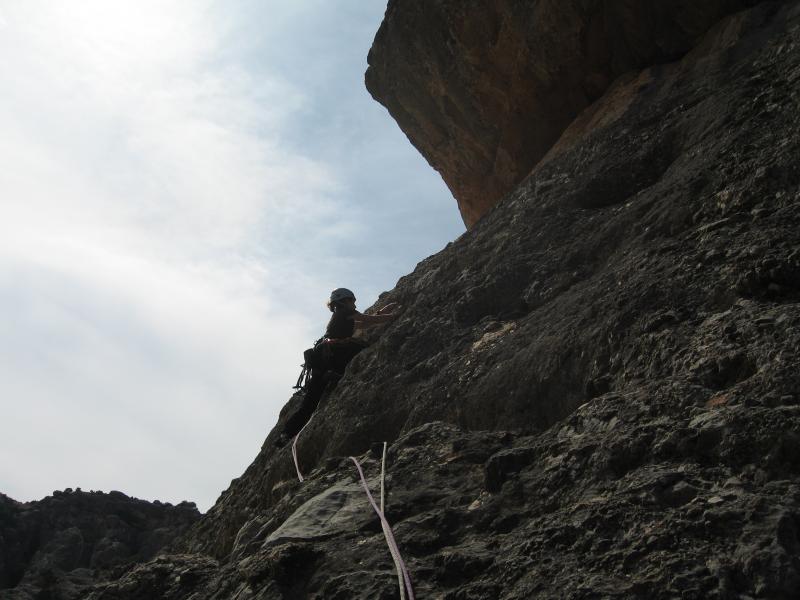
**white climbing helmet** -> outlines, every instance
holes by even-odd
[[[355,300],[355,296],[353,292],[348,289],[344,288],[338,288],[331,292],[330,298],[330,302],[337,302],[346,299],[351,299]]]

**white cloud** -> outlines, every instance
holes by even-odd
[[[0,462],[0,484],[9,495],[29,500],[60,487],[115,488],[149,498],[197,500],[204,509],[251,458],[288,395],[302,346],[312,337],[309,320],[296,310],[308,302],[279,287],[286,261],[274,254],[289,241],[286,229],[301,215],[337,214],[330,197],[341,186],[328,166],[278,147],[281,122],[306,101],[301,92],[279,78],[255,81],[241,68],[213,62],[223,36],[207,3],[94,1],[75,3],[26,2],[7,6],[0,49],[4,56],[0,77],[9,93],[0,98],[2,219],[0,227],[0,309],[3,313],[0,388],[4,418],[0,422],[0,450],[15,459]]]
[[[2,347],[2,397],[8,405],[3,422],[3,445],[16,455],[16,460],[2,462],[2,481],[25,474],[25,461],[35,463],[41,486],[66,487],[93,478],[97,487],[112,487],[177,500],[201,486],[207,504],[225,481],[196,478],[190,465],[223,463],[217,477],[231,477],[253,453],[253,441],[262,438],[275,414],[267,401],[271,391],[288,389],[285,373],[293,371],[297,361],[275,340],[292,340],[306,325],[295,316],[271,313],[258,289],[249,279],[250,270],[178,269],[136,257],[114,255],[97,248],[61,243],[41,248],[47,264],[24,262],[17,257],[0,266],[4,276],[0,284],[5,312],[15,318],[3,327],[2,338],[14,342]],[[251,443],[236,451],[236,441],[246,439]]]

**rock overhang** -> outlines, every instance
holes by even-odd
[[[709,28],[725,16],[759,3],[755,0],[711,0],[700,3],[689,0],[645,0],[638,2],[611,2],[600,0],[544,0],[522,1],[431,0],[423,3],[406,0],[390,0],[384,20],[370,50],[365,81],[370,94],[385,106],[412,143],[443,178],[456,199],[465,224],[470,227],[529,174],[578,115],[606,92],[619,76],[660,63],[673,61],[689,51]]]

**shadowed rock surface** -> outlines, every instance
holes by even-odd
[[[570,123],[583,110],[602,95],[617,77],[634,70],[675,60],[692,48],[703,33],[723,16],[756,4],[754,0],[641,0],[634,2],[595,0],[391,0],[369,55],[366,85],[372,96],[387,108],[411,142],[440,174],[454,195],[466,225],[470,227],[528,174]]]
[[[193,503],[170,504],[152,503],[129,497],[119,492],[85,492],[68,489],[35,502],[19,503],[0,493],[0,598],[11,600],[46,599],[65,600],[85,598],[86,588],[97,581],[123,573],[132,562],[142,562],[151,559],[168,543],[187,530],[201,516]]]
[[[377,493],[381,442],[389,441],[387,514],[420,598],[451,600],[554,598],[791,599],[800,587],[800,154],[800,2],[767,2],[718,21],[681,60],[626,73],[571,122],[530,175],[456,242],[424,261],[379,301],[399,301],[405,309],[351,364],[336,389],[327,394],[299,442],[299,460],[308,479],[297,482],[289,448],[278,437],[301,400],[293,396],[252,465],[222,495],[216,505],[162,555],[94,588],[91,600],[315,599],[398,598],[397,581],[378,521],[361,494],[350,454],[362,457],[372,490]]]

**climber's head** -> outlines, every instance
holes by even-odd
[[[331,293],[330,298],[327,304],[328,308],[333,312],[339,307],[348,308],[355,308],[355,295],[349,289],[343,288],[337,288]]]

